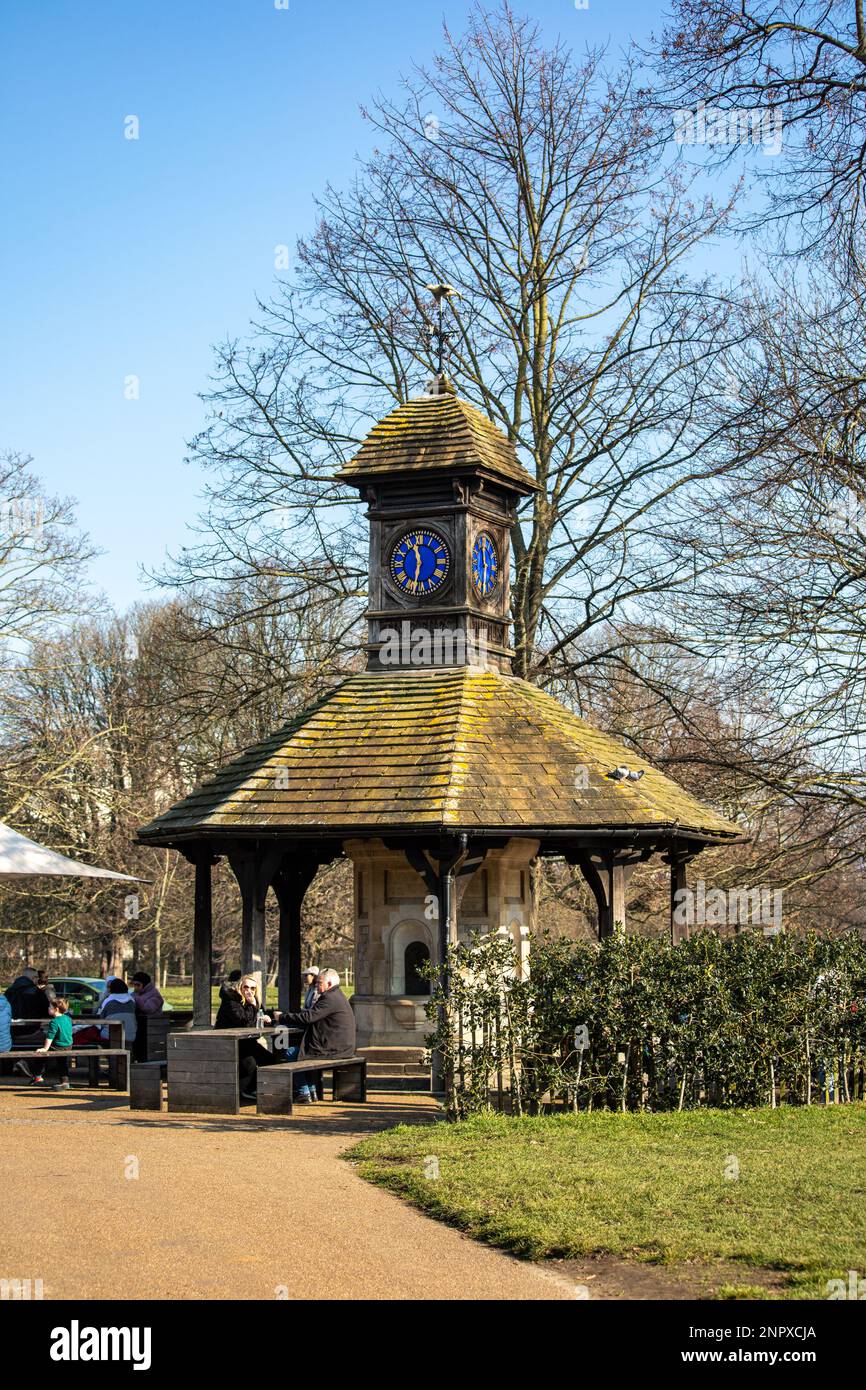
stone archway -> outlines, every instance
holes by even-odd
[[[429,925],[417,919],[411,918],[399,921],[390,932],[387,945],[388,953],[391,996],[406,997],[411,993],[407,988],[406,969],[406,953],[412,946],[419,945],[425,948],[428,961],[432,956],[434,944]]]

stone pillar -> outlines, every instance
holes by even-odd
[[[430,1024],[425,1012],[426,996],[407,995],[404,968],[406,948],[413,944],[423,944],[435,964],[440,958],[439,908],[436,861],[427,861],[424,874],[432,876],[429,882],[409,863],[403,850],[386,846],[381,839],[347,841],[342,848],[353,864],[355,900],[355,1009],[359,1046],[423,1048]],[[455,868],[454,895],[457,939],[466,939],[473,930],[507,932],[519,947],[522,971],[528,969],[529,936],[534,912],[532,866],[540,842],[514,838],[503,848],[485,853],[470,844],[465,860]]]
[[[353,998],[359,1046],[412,1047],[422,1049],[429,1026],[425,1010],[426,996],[407,994],[404,967],[406,947],[419,942],[434,962],[439,958],[437,899],[416,871],[410,867],[402,850],[387,848],[381,839],[347,841],[342,848],[353,864],[355,923],[355,992]]]
[[[487,902],[486,929],[511,937],[517,949],[521,976],[529,975],[530,936],[535,926],[535,862],[540,842],[536,840],[512,838],[502,849],[490,849],[479,872],[485,876]],[[461,914],[461,934],[465,937],[478,928],[470,913],[464,910]],[[471,905],[473,883],[469,882],[467,897]]]

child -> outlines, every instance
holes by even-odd
[[[58,1054],[72,1047],[73,1037],[71,1020],[67,1016],[69,1005],[65,998],[59,997],[49,1002],[50,1021],[48,1027],[45,1045],[36,1051],[47,1054],[53,1046]],[[53,1089],[69,1089],[68,1069],[69,1063],[65,1057],[58,1056],[53,1060],[56,1068],[56,1079],[53,1084]],[[38,1062],[35,1066],[31,1084],[43,1084],[43,1073],[46,1063]]]

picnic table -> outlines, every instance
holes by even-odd
[[[88,1084],[96,1087],[99,1083],[100,1061],[104,1058],[108,1064],[108,1083],[111,1088],[126,1092],[129,1085],[129,1053],[125,1043],[123,1021],[105,1019],[98,1022],[107,1029],[108,1039],[80,1046],[76,1045],[73,1028],[73,1046],[68,1049],[51,1048],[45,1056],[49,1059],[59,1056],[75,1063],[76,1073],[80,1062],[84,1062],[88,1069]],[[29,1039],[13,1039],[11,1050],[0,1053],[0,1062],[12,1062],[30,1060],[41,1060],[34,1036],[39,1029],[46,1032],[50,1019],[13,1019],[12,1026],[30,1026],[34,1030]]]
[[[167,1040],[168,1108],[170,1112],[240,1114],[239,1069],[239,1045],[242,1040],[264,1038],[272,1052],[274,1036],[279,1032],[283,1037],[300,1037],[304,1030],[275,1025],[259,1028],[197,1028],[170,1033]]]
[[[96,1026],[107,1028],[107,1039],[85,1045],[97,1049],[101,1047],[120,1048],[125,1045],[125,1028],[122,1021],[95,1017],[81,1020],[72,1020],[74,1042],[76,1028]],[[34,1035],[38,1027],[45,1033],[51,1020],[47,1018],[34,1019],[16,1018],[11,1021],[12,1028],[28,1025],[32,1028]],[[12,1050],[32,1049],[32,1044],[30,1040],[12,1037]]]

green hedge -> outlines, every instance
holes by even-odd
[[[428,1042],[444,1053],[450,1114],[457,1117],[493,1107],[520,1113],[536,1110],[544,1100],[576,1109],[664,1110],[709,1105],[728,1107],[863,1099],[866,1049],[866,945],[854,934],[828,939],[817,934],[768,937],[746,930],[729,939],[705,929],[674,947],[660,940],[617,935],[597,945],[536,937],[531,948],[531,979],[518,979],[515,946],[504,936],[476,937],[450,952],[451,989],[447,999],[435,974],[428,1013],[437,1025]]]

